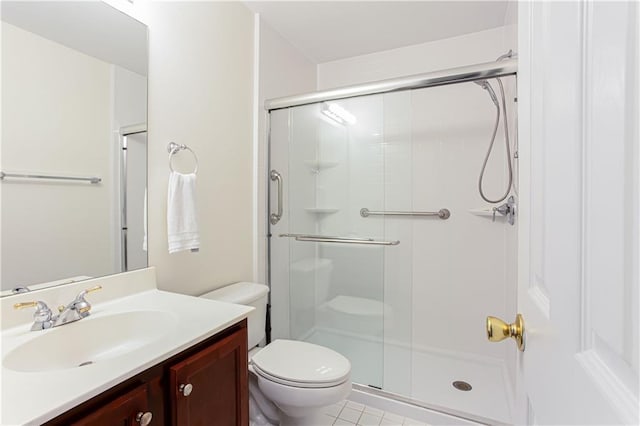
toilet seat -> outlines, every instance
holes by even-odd
[[[300,382],[292,380],[288,380],[277,377],[270,374],[262,370],[254,364],[253,367],[253,371],[258,375],[265,379],[275,383],[291,387],[302,388],[328,388],[337,386],[343,383],[348,379],[348,375],[342,380],[331,382],[316,383],[312,382]]]
[[[349,379],[351,367],[350,362],[342,355],[330,349],[305,342],[286,340],[276,340],[268,345],[253,356],[251,362],[256,373],[266,379],[283,385],[300,388],[326,388],[340,385]]]

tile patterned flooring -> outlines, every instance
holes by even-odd
[[[426,423],[404,417],[393,413],[387,412],[358,403],[346,400],[328,407],[325,410],[326,424],[321,426],[351,426],[355,425],[366,426],[427,426]]]

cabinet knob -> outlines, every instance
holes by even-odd
[[[193,387],[193,385],[189,383],[187,384],[182,384],[179,386],[179,390],[184,396],[188,396],[192,393]]]
[[[138,412],[136,416],[136,420],[140,425],[141,426],[147,426],[150,424],[153,417],[151,412]]]

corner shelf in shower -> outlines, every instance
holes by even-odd
[[[341,209],[333,208],[319,208],[316,207],[312,208],[305,208],[306,211],[310,213],[321,214],[332,214],[337,212]]]
[[[309,169],[315,172],[319,172],[319,171],[335,167],[340,163],[336,161],[313,160],[307,160],[303,162]]]

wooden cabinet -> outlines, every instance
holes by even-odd
[[[234,334],[170,367],[169,386],[171,390],[170,401],[173,425],[180,426],[211,425],[214,418],[216,426],[248,425],[248,410],[243,397],[248,391],[247,347],[246,338],[239,334]]]
[[[153,417],[149,426],[173,425],[178,426],[214,425],[219,426],[248,426],[248,393],[247,338],[246,319],[239,323],[163,362],[135,376],[46,423],[47,426],[137,426],[141,424],[137,419],[140,413],[151,412]]]

